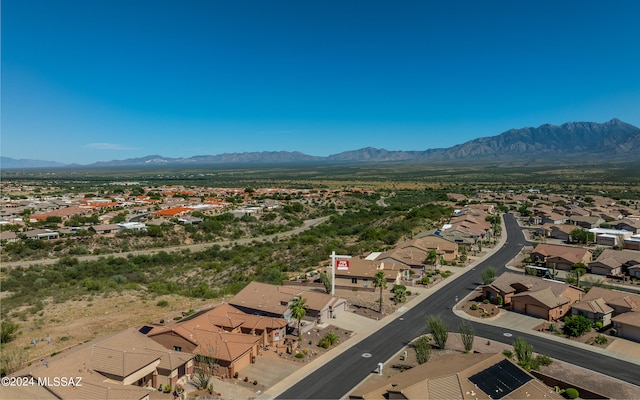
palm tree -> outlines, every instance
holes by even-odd
[[[373,286],[377,288],[378,286],[380,289],[380,295],[379,302],[380,306],[379,308],[379,312],[382,313],[382,304],[383,298],[382,293],[383,289],[387,287],[387,284],[384,272],[381,270],[376,273],[376,274],[373,281]]]
[[[301,320],[305,317],[307,308],[306,304],[306,300],[302,296],[293,298],[289,305],[289,309],[291,310],[291,316],[298,321],[298,335],[301,335],[300,327],[301,323]]]
[[[437,259],[437,253],[435,249],[430,249],[426,257],[425,262],[428,264],[434,265]]]

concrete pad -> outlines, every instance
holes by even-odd
[[[380,327],[380,322],[354,313],[344,312],[336,318],[331,320],[330,324],[338,328],[354,332],[355,333],[369,333],[376,330]]]
[[[256,358],[256,362],[244,368],[240,372],[240,376],[246,376],[250,378],[250,381],[257,380],[262,386],[271,387],[296,371],[300,369],[300,365],[296,365],[286,361],[278,359],[277,356],[270,354],[265,354]]]
[[[606,350],[622,354],[639,359],[640,359],[640,343],[635,342],[620,338],[615,338],[606,348]]]

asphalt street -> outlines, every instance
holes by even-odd
[[[494,266],[497,276],[506,270],[505,265],[518,254],[527,243],[513,215],[505,213],[504,217],[507,239],[503,247],[477,266],[425,299],[421,303],[407,311],[391,322],[316,370],[277,397],[283,399],[338,399],[344,396],[376,369],[379,362],[384,362],[417,337],[428,332],[425,321],[428,316],[440,316],[448,325],[450,331],[456,331],[461,319],[451,311],[457,297],[462,299],[481,284],[481,271],[488,266]],[[636,384],[640,375],[637,365],[614,358],[594,353],[575,347],[533,335],[507,331],[503,328],[484,324],[473,323],[477,336],[511,345],[517,336],[522,337],[533,346],[535,351],[565,361],[632,383]]]

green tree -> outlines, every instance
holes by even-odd
[[[531,363],[533,359],[533,347],[522,338],[518,337],[513,344],[514,350],[518,361],[518,365],[528,370],[532,369],[531,368]]]
[[[383,271],[379,271],[375,274],[373,282],[373,286],[380,289],[379,304],[379,312],[382,313],[383,293],[383,289],[387,288],[387,283],[385,275]]]
[[[306,305],[306,299],[300,296],[292,299],[289,305],[289,308],[291,312],[291,316],[298,321],[298,334],[301,335],[300,327],[301,325],[301,321],[306,315],[307,306]]]
[[[473,326],[467,321],[463,320],[459,325],[458,329],[466,352],[472,351],[475,333]]]
[[[576,228],[578,229],[575,229],[570,232],[570,236],[573,242],[583,243],[584,244],[588,244],[589,242],[593,243],[595,239],[595,234],[586,230],[581,228]]]
[[[429,337],[426,335],[421,335],[414,343],[414,348],[416,353],[416,357],[418,364],[422,364],[427,362],[430,358],[431,352],[431,346],[429,343]]]
[[[330,294],[332,286],[331,279],[326,273],[321,273],[320,275],[320,279],[323,284],[325,288],[326,292]]]
[[[448,338],[448,328],[444,321],[441,318],[433,316],[429,316],[426,321],[427,326],[430,331],[433,338],[436,343],[440,349],[445,350],[446,342]]]
[[[4,344],[10,342],[15,339],[15,334],[19,328],[18,324],[7,320],[3,320],[0,325],[0,343]]]
[[[495,279],[495,270],[492,266],[488,266],[482,271],[481,276],[482,280],[485,285],[491,284]]]
[[[564,322],[564,327],[563,327],[565,334],[571,336],[578,337],[592,330],[592,325],[591,321],[587,318],[580,315],[575,316],[571,316],[565,317]]]

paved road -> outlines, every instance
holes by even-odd
[[[448,325],[450,330],[455,331],[460,320],[451,310],[456,296],[462,298],[474,290],[481,281],[481,272],[486,266],[493,265],[498,275],[505,270],[505,264],[518,254],[526,243],[521,231],[512,215],[506,214],[504,218],[508,239],[502,248],[486,260],[430,296],[417,305],[321,367],[277,397],[283,399],[340,399],[376,369],[378,362],[384,362],[418,336],[427,333],[425,321],[427,316],[434,315],[442,317]],[[533,345],[535,351],[635,384],[638,378],[638,365],[607,356],[593,353],[580,348],[535,336],[518,332],[508,332],[514,335],[510,337],[504,336],[505,328],[482,324],[473,323],[477,336],[509,344],[519,335]]]
[[[247,244],[256,241],[263,241],[284,238],[300,233],[320,224],[329,219],[329,217],[323,217],[304,221],[302,226],[289,231],[264,236],[216,242],[211,242],[188,245],[183,245],[168,247],[149,249],[118,253],[84,256],[75,257],[80,261],[93,261],[111,256],[116,257],[123,257],[147,254],[155,254],[161,252],[173,252],[185,250],[196,251],[202,251],[214,245],[226,246],[232,244]],[[2,263],[4,267],[12,268],[15,267],[25,267],[31,265],[50,265],[58,262],[59,258],[52,258],[50,259],[44,259]]]

